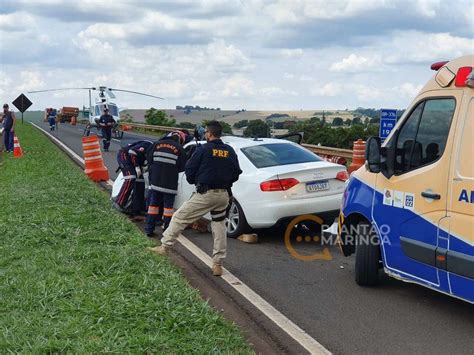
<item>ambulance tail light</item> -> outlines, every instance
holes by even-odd
[[[287,178],[283,179],[278,179],[265,181],[260,184],[260,187],[261,191],[267,192],[274,191],[285,191],[289,189],[298,184],[299,184],[299,181],[293,178]]]
[[[469,87],[473,87],[474,85],[474,79],[471,74],[473,69],[472,67],[461,67],[460,69],[459,67],[455,80],[455,86],[458,87],[464,87],[468,86]],[[469,76],[469,81],[468,79]]]

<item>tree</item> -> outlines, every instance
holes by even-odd
[[[335,126],[343,126],[344,122],[342,118],[340,117],[335,117],[333,120],[332,125]]]
[[[347,126],[351,126],[352,122],[352,120],[348,118],[344,121],[344,124]]]
[[[246,118],[245,120],[241,120],[237,122],[232,126],[235,128],[242,128],[247,126],[249,122]]]
[[[190,122],[182,122],[178,124],[178,126],[179,128],[192,129],[196,128],[196,125]]]
[[[221,124],[223,133],[228,134],[233,134],[232,127],[227,122],[221,121],[217,121]],[[201,125],[205,127],[210,121],[211,120],[203,120]]]
[[[354,117],[352,121],[352,125],[354,126],[355,125],[361,125],[362,123],[362,121],[360,117]]]
[[[269,137],[270,135],[270,129],[269,125],[265,122],[261,120],[254,120],[250,121],[247,127],[244,131],[244,136],[251,137]]]
[[[169,119],[165,111],[158,110],[154,108],[151,108],[145,112],[145,119],[146,123],[150,125],[165,126],[172,126],[176,125],[176,120],[174,119]]]
[[[379,124],[380,122],[380,118],[371,118],[369,122],[371,124]]]

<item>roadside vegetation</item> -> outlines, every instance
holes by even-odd
[[[22,158],[15,159],[9,154],[0,168],[0,267],[2,279],[0,286],[1,309],[0,314],[0,353],[95,353],[99,352],[134,353],[251,353],[250,349],[241,336],[237,327],[228,322],[201,299],[197,291],[189,286],[180,272],[166,258],[151,254],[146,248],[152,244],[136,227],[123,216],[111,209],[107,194],[86,178],[82,171],[76,166],[45,137],[30,125],[17,124],[17,133],[25,153]]]

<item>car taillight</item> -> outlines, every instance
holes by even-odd
[[[336,179],[341,181],[344,182],[348,180],[349,179],[349,175],[347,171],[341,171],[337,173],[336,178]]]
[[[266,181],[262,182],[260,185],[261,190],[265,192],[272,191],[285,191],[298,184],[300,182],[299,181],[293,178],[288,178],[286,179],[278,179]]]
[[[471,67],[462,67],[458,69],[455,80],[455,86],[458,87],[466,87],[467,85],[467,80],[469,75],[472,71],[473,68]]]

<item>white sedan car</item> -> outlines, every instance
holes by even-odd
[[[231,207],[227,224],[227,232],[229,237],[235,238],[244,233],[256,229],[272,227],[280,223],[288,221],[293,217],[306,214],[315,214],[321,217],[327,223],[331,224],[338,214],[344,188],[344,183],[348,178],[348,174],[344,166],[324,161],[312,152],[296,143],[284,139],[266,138],[251,139],[232,136],[224,136],[222,140],[234,148],[238,157],[242,173],[232,189],[234,197],[234,202]],[[179,208],[195,191],[195,187],[186,181],[186,177],[183,172],[179,177],[178,194],[175,201],[175,208]],[[197,144],[206,144],[206,142],[190,142],[185,147],[186,152],[191,155]]]

